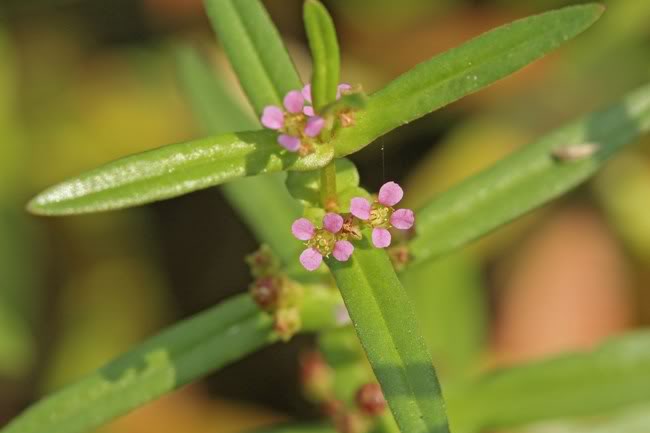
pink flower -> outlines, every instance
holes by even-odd
[[[311,116],[307,121],[304,132],[307,136],[312,137],[316,137],[319,135],[325,124],[325,120],[319,116]]]
[[[339,261],[347,261],[350,257],[355,247],[348,241],[343,239],[337,239],[334,235],[342,230],[344,221],[341,215],[334,213],[327,213],[323,219],[323,229],[317,229],[307,218],[301,218],[295,221],[292,225],[292,233],[298,240],[307,241],[307,247],[301,254],[299,259],[304,268],[310,271],[316,270],[322,262],[323,257],[331,254]]]
[[[303,88],[301,92],[302,96],[307,103],[312,104],[311,84],[306,84]],[[343,92],[346,92],[352,89],[352,85],[345,83],[340,83],[337,88],[337,94],[336,99],[338,100],[341,96]],[[305,105],[303,109],[303,113],[308,116],[311,117],[315,115],[314,107],[310,105]]]
[[[278,135],[277,141],[280,145],[291,152],[295,152],[299,150],[301,145],[301,142],[299,138],[290,135],[284,134]]]
[[[366,199],[362,197],[356,197],[351,200],[350,207],[350,212],[356,217],[369,223],[373,227],[372,238],[373,245],[378,248],[384,248],[390,245],[391,241],[391,235],[387,228],[393,227],[402,230],[408,230],[413,226],[415,217],[413,211],[409,209],[400,209],[394,210],[393,206],[397,204],[403,197],[403,190],[396,182],[387,182],[380,189],[377,201],[374,206]]]
[[[284,125],[284,113],[282,109],[276,106],[268,106],[264,108],[263,113],[261,120],[262,125],[270,129],[277,130],[281,129]]]

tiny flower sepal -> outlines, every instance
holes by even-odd
[[[354,250],[352,243],[347,240],[342,238],[341,230],[344,224],[344,220],[341,215],[334,213],[327,213],[323,219],[323,228],[316,228],[308,219],[304,218],[297,219],[292,226],[292,233],[298,239],[306,242],[307,247],[300,256],[300,261],[304,268],[310,271],[314,271],[321,265],[323,258],[332,254],[337,261],[347,261],[350,257]]]
[[[350,211],[352,215],[361,220],[373,228],[372,233],[372,242],[375,247],[380,248],[387,248],[391,243],[391,235],[388,229],[393,228],[401,230],[408,230],[413,226],[415,217],[414,212],[410,209],[394,209],[395,205],[400,202],[404,194],[402,188],[396,183],[391,181],[384,184],[380,189],[377,200],[371,203],[365,198],[359,197],[351,198]]]

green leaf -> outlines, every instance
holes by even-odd
[[[292,172],[287,175],[286,186],[290,193],[295,199],[300,201],[305,206],[309,206],[316,207],[320,206],[320,191],[321,177],[319,171],[306,171],[302,172]],[[350,161],[346,159],[338,159],[335,161],[336,173],[336,183],[337,193],[340,194],[349,189],[359,186],[359,175],[356,166]]]
[[[425,340],[431,352],[438,370],[444,378],[461,379],[465,377],[472,367],[476,367],[488,341],[487,330],[489,329],[486,293],[481,281],[481,274],[478,265],[468,256],[456,253],[426,265],[408,267],[399,277],[415,307]]]
[[[366,109],[356,113],[355,127],[342,129],[334,140],[337,158],[357,151],[381,136],[394,129],[479,90],[513,73],[546,54],[583,31],[595,22],[605,9],[596,3],[569,7],[518,20],[490,31],[456,48],[438,55],[399,77],[384,88],[371,96]]]
[[[489,373],[463,391],[462,395],[455,395],[449,402],[454,422],[458,421],[459,431],[470,432],[507,428],[538,421],[566,417],[597,415],[634,404],[650,401],[650,332],[640,332],[611,340],[592,352],[576,353]]]
[[[332,158],[332,149],[328,146],[318,146],[315,153],[302,157],[284,150],[276,142],[277,133],[270,131],[253,131],[225,134],[163,147],[123,158],[99,167],[45,190],[29,203],[28,208],[33,213],[47,215],[67,215],[124,208],[173,197],[226,182],[236,178],[285,170],[312,170],[326,165]]]
[[[324,106],[320,111],[321,115],[325,116],[330,115],[336,115],[347,110],[356,111],[365,108],[369,98],[363,93],[351,93],[342,95],[340,98]]]
[[[442,394],[428,351],[417,325],[415,313],[385,251],[372,247],[368,241],[370,233],[366,231],[363,240],[356,243],[354,255],[346,262],[340,262],[330,258],[326,260],[336,280],[358,335],[399,427],[403,433],[442,432],[447,433],[448,429]]]
[[[249,100],[257,113],[260,115],[266,105],[281,105],[285,94],[292,90],[300,89],[303,85],[277,30],[260,0],[205,0],[206,9],[211,22]]]
[[[289,230],[281,229],[291,226],[294,220],[300,216],[302,208],[289,194],[284,185],[286,174],[278,173],[241,179],[222,185],[222,189],[227,199],[245,221],[260,242],[267,243],[285,264],[296,262],[300,250],[300,244],[296,242]],[[214,74],[206,63],[195,50],[189,47],[179,47],[176,51],[179,77],[194,110],[207,133],[217,134],[232,130],[252,129],[258,126],[256,121],[246,115],[227,91],[220,78]]]
[[[336,32],[332,19],[324,6],[318,0],[306,0],[304,6],[304,19],[306,31],[313,60],[313,67],[311,87],[313,106],[318,110],[336,100],[337,91],[340,77],[340,55]]]
[[[554,131],[537,142],[527,146],[500,161],[490,168],[472,177],[443,193],[417,212],[418,236],[409,244],[416,263],[439,256],[464,245],[500,226],[564,193],[587,179],[613,155],[626,145],[632,143],[642,134],[650,130],[650,85],[637,90],[618,103],[604,110],[587,116]],[[596,152],[578,160],[562,160],[553,154],[563,154],[572,147],[579,151],[587,150],[586,143]]]
[[[235,100],[233,95],[228,91],[224,82],[210,66],[197,50],[188,45],[177,45],[174,51],[178,76],[182,89],[188,100],[193,111],[206,133],[215,134],[220,134],[232,131],[244,131],[259,128],[258,122],[241,107]]]
[[[34,404],[0,431],[6,433],[80,433],[93,429],[162,395],[195,380],[277,340],[272,328],[272,320],[270,316],[260,311],[248,295],[240,295],[193,317],[177,324],[91,374]],[[335,309],[340,304],[340,298],[328,290],[311,290],[306,292],[301,311],[304,332],[337,327]]]

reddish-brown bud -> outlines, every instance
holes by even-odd
[[[301,357],[301,382],[304,390],[307,397],[315,401],[323,401],[328,399],[331,395],[332,377],[332,373],[331,369],[319,352],[313,351],[305,354]]]
[[[261,309],[265,311],[272,311],[277,307],[283,283],[282,278],[278,277],[274,277],[262,277],[254,281],[250,287],[251,296]]]
[[[386,409],[386,402],[379,384],[375,383],[369,383],[362,386],[358,391],[356,397],[356,402],[361,411],[372,416],[380,415]]]

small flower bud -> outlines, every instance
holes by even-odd
[[[369,415],[374,416],[380,415],[386,409],[386,403],[380,386],[376,383],[369,383],[362,386],[358,391],[356,395],[356,402],[361,411]]]
[[[306,354],[301,357],[301,373],[300,377],[302,386],[307,397],[312,400],[317,402],[322,401],[326,401],[331,394],[332,382],[332,371],[319,352],[313,351]]]
[[[280,277],[268,276],[270,277],[263,277],[259,278],[252,283],[250,287],[250,292],[253,299],[262,310],[270,312],[277,308],[281,292],[282,291],[283,279]]]
[[[245,261],[249,265],[250,271],[253,277],[256,278],[263,276],[272,275],[278,273],[280,269],[280,263],[268,245],[262,245],[258,250],[246,257]]]
[[[300,314],[298,308],[285,308],[277,311],[274,317],[274,329],[282,341],[287,342],[300,330],[302,324]]]

